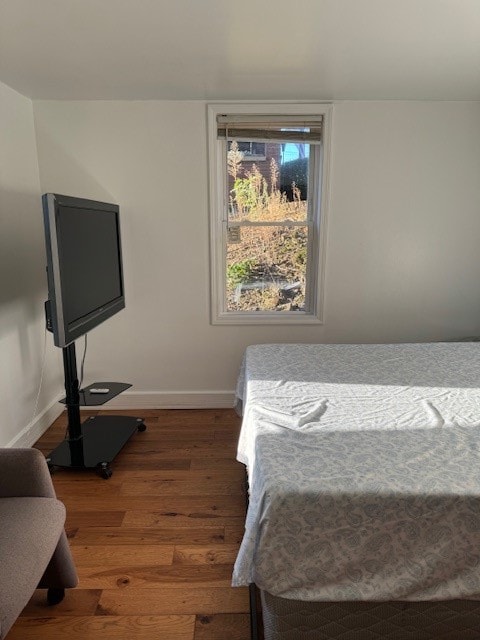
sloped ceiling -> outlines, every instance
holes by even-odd
[[[26,96],[36,99],[396,99],[480,100],[480,0],[21,0],[0,0],[0,80]]]

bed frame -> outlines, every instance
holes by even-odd
[[[460,600],[419,602],[306,602],[282,599],[262,590],[261,594],[264,640],[448,640],[478,640],[480,636],[480,602]]]

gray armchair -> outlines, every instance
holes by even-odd
[[[63,600],[65,588],[75,587],[78,580],[64,529],[65,517],[65,507],[56,497],[47,464],[42,454],[37,449],[0,449],[0,640],[3,639],[37,588],[46,588],[48,604],[55,604]]]

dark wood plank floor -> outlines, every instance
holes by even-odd
[[[243,531],[245,504],[243,466],[234,460],[240,421],[232,410],[149,410],[123,413],[145,417],[146,431],[133,436],[112,465],[113,477],[105,481],[91,472],[56,471],[53,476],[57,494],[67,507],[67,531],[80,579],[78,589],[68,591],[64,601],[56,607],[46,607],[44,591],[37,592],[9,634],[9,640],[131,640],[249,640],[248,589],[230,587],[232,567]],[[46,454],[64,437],[66,418],[63,414],[35,445]],[[115,414],[104,410],[101,415]]]

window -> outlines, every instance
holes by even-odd
[[[212,286],[212,324],[263,324],[322,323],[322,301],[324,250],[324,226],[326,198],[330,105],[292,104],[260,104],[220,105],[208,106],[210,179]]]

